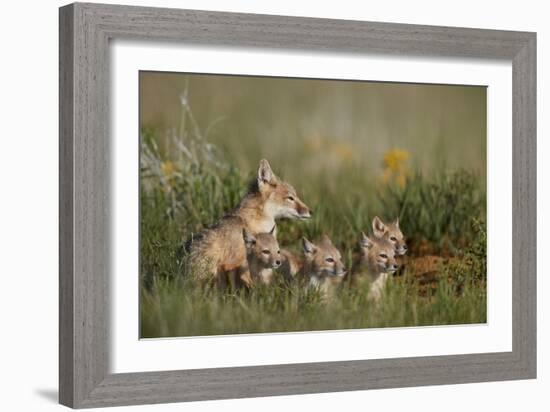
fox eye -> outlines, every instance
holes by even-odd
[[[325,259],[327,261],[325,262],[334,263],[334,259],[331,257],[329,257]]]
[[[383,253],[382,252],[379,256],[385,259],[386,259],[389,257],[385,254]]]
[[[279,255],[281,253],[279,249],[277,252]]]
[[[397,240],[395,236],[391,236],[390,239],[392,241],[396,241]]]
[[[266,255],[270,254],[270,251],[266,249],[265,249],[261,251],[263,252],[262,253]]]
[[[293,196],[289,196],[288,195],[287,200],[292,201],[296,200],[295,199]]]

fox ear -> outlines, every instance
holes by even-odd
[[[397,217],[394,223],[397,229],[398,228],[399,230],[399,217]]]
[[[260,162],[258,170],[258,183],[261,188],[263,184],[267,184],[272,183],[272,182],[274,178],[274,174],[267,160],[263,158]]]
[[[361,246],[370,249],[373,245],[373,243],[371,239],[363,232],[361,232],[361,240],[360,242]]]
[[[306,238],[304,236],[302,239],[303,249],[305,254],[307,254],[311,255],[315,253],[317,249],[315,245]]]
[[[321,238],[322,242],[329,245],[332,245],[332,242],[328,235],[324,234],[323,234]]]
[[[269,231],[269,234],[274,235],[275,233],[276,225],[272,226],[274,227]]]
[[[243,228],[243,239],[246,247],[249,247],[255,244],[256,242],[256,240],[254,236],[245,228]]]
[[[372,222],[373,234],[374,232],[375,237],[382,237],[386,231],[387,229],[386,225],[383,222],[378,216],[375,216]]]

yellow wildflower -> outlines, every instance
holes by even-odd
[[[176,170],[175,166],[172,161],[168,160],[161,163],[161,170],[163,174],[166,178],[170,178],[174,173]]]
[[[332,153],[334,153],[339,160],[346,161],[354,160],[355,154],[352,147],[348,144],[344,143],[335,143],[331,145]]]
[[[317,133],[314,133],[304,139],[304,146],[308,153],[317,154],[321,151],[323,156],[326,160],[335,160],[339,162],[346,161],[352,161],[355,157],[354,147],[348,143],[335,138],[324,137]]]
[[[410,156],[409,152],[398,148],[394,148],[387,151],[384,155],[384,168],[388,169],[394,172],[400,171],[408,168],[407,164],[406,164]]]
[[[169,160],[167,160],[161,163],[161,171],[163,175],[161,178],[161,182],[164,190],[167,193],[171,191],[173,186],[175,185],[175,181],[177,169],[174,163]]]
[[[384,154],[383,161],[383,171],[380,179],[386,184],[394,183],[403,188],[405,187],[407,178],[409,174],[408,160],[410,156],[409,152],[402,149],[394,148],[389,150]]]

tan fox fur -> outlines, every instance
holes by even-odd
[[[303,260],[292,252],[286,249],[281,249],[282,262],[279,271],[283,276],[286,281],[292,281],[300,271],[303,265]]]
[[[234,210],[224,217],[212,227],[205,230],[188,242],[189,260],[193,274],[201,280],[210,281],[217,281],[220,287],[224,287],[227,281],[227,274],[232,271],[237,271],[239,276],[246,268],[246,249],[243,240],[243,228],[252,233],[268,233],[275,225],[275,221],[282,218],[301,219],[308,219],[311,215],[311,211],[298,197],[295,190],[290,184],[279,179],[273,172],[267,160],[262,159],[259,165],[257,177],[250,186],[249,191]]]
[[[277,241],[274,235],[275,227],[268,233],[261,233],[254,235],[247,231],[247,229],[243,229],[243,237],[246,249],[248,273],[242,273],[241,280],[248,286],[253,283],[259,283],[269,285],[273,279],[274,273],[273,269],[277,269],[281,264],[281,252]]]
[[[379,238],[375,236],[370,238],[362,232],[360,244],[361,250],[361,257],[353,272],[354,272],[351,281],[352,285],[357,285],[367,281],[370,283],[368,298],[375,301],[380,300],[389,275],[393,273],[399,268],[395,258],[395,249],[394,245],[389,239],[388,233]]]
[[[380,238],[384,237],[384,235],[388,234],[388,239],[394,246],[396,255],[400,256],[405,255],[407,251],[407,247],[404,236],[399,226],[399,221],[398,217],[394,222],[389,223],[385,223],[377,216],[373,218],[372,224],[373,232],[375,237]]]
[[[330,298],[339,284],[341,284],[346,273],[346,269],[343,263],[341,254],[327,235],[323,235],[321,241],[315,244],[304,238],[302,239],[303,245],[304,259],[300,272],[300,276],[307,282],[309,287],[318,288],[324,298]]]

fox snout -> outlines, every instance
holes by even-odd
[[[273,268],[275,268],[275,269],[280,267],[282,262],[280,261],[282,260],[275,260],[273,263]]]
[[[335,272],[339,275],[341,275],[346,273],[346,268],[343,262],[339,259],[336,261],[335,268]]]
[[[304,203],[300,201],[301,202],[297,202],[296,206],[296,210],[298,214],[299,217],[303,219],[307,219],[311,217],[313,215],[313,211],[312,210],[308,208],[308,206]]]
[[[394,272],[397,271],[398,267],[399,267],[397,263],[388,263],[386,266],[386,270],[390,272]]]
[[[407,252],[408,248],[405,243],[399,247],[396,247],[395,251],[397,255],[405,255]]]

